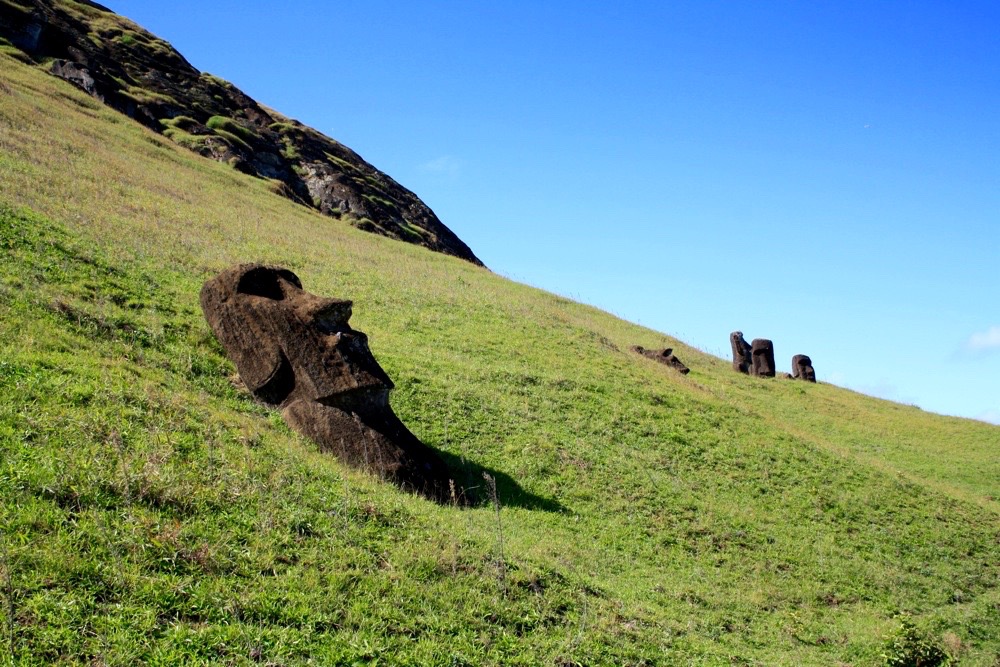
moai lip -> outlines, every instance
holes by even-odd
[[[409,490],[445,503],[453,492],[448,469],[440,457],[407,429],[389,406],[389,393],[394,385],[369,350],[366,334],[350,328],[352,301],[317,296],[304,290],[298,277],[288,269],[258,264],[243,264],[227,269],[203,285],[200,298],[204,316],[248,389],[262,402],[280,409],[287,424],[351,466],[366,469]]]

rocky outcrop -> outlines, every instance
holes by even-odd
[[[632,346],[632,351],[670,367],[682,374],[688,374],[691,370],[674,355],[671,348],[667,348],[660,350],[652,350],[646,349],[641,346]]]
[[[51,61],[49,71],[157,132],[206,157],[227,163],[243,172],[275,181],[275,192],[365,230],[413,243],[481,265],[479,259],[418,197],[335,140],[264,107],[226,81],[193,68],[172,46],[130,21],[89,0],[19,0],[15,3],[0,2],[0,35],[38,62]]]
[[[451,482],[450,472],[440,457],[407,429],[388,404],[393,383],[371,354],[365,334],[350,328],[351,301],[320,297],[304,291],[298,277],[288,269],[248,263],[228,269],[204,284],[199,298],[208,323],[238,371],[244,385],[260,400],[281,410],[285,423],[349,465],[371,471],[405,488],[441,502],[463,498]]]

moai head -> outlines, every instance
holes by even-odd
[[[730,335],[733,359],[733,366],[734,370],[745,374],[749,373],[752,366],[751,349],[750,345],[746,342],[741,331],[734,331]]]
[[[298,276],[286,269],[249,263],[231,268],[204,284],[201,294],[201,305],[210,326],[236,367],[244,383],[253,394],[266,403],[280,405],[297,399],[324,400],[349,392],[386,397],[393,384],[370,353],[365,334],[352,330],[348,323],[353,310],[351,301],[320,297],[304,291]]]
[[[289,426],[310,438],[348,464],[367,469],[410,489],[443,501],[449,488],[448,470],[436,453],[417,439],[394,414],[387,399],[393,385],[368,348],[367,336],[349,327],[352,305],[351,301],[321,297],[305,292],[297,275],[284,268],[246,263],[226,270],[203,285],[200,300],[207,321],[248,388],[261,401],[279,407]]]
[[[667,348],[659,351],[650,350],[646,349],[641,346],[633,346],[631,349],[635,352],[669,366],[682,374],[688,374],[691,370],[674,355],[671,348]]]
[[[816,382],[815,372],[810,358],[806,355],[795,355],[792,359],[792,377],[812,382]]]
[[[772,341],[767,339],[754,339],[751,344],[752,368],[752,375],[759,377],[775,377],[776,372],[775,370],[774,351]]]

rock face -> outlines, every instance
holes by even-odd
[[[691,370],[682,363],[673,353],[671,348],[659,350],[650,350],[646,349],[641,346],[633,346],[631,349],[635,352],[669,366],[682,374],[688,374]]]
[[[751,343],[752,365],[752,375],[759,377],[775,377],[776,371],[775,366],[773,342],[767,339],[754,339]]]
[[[733,358],[733,369],[744,374],[749,374],[752,364],[751,346],[745,340],[742,331],[735,331],[730,334],[730,339]]]
[[[265,108],[226,81],[196,70],[170,45],[130,21],[89,0],[20,0],[13,2],[0,1],[0,35],[37,62],[51,60],[50,72],[179,144],[212,159],[225,162],[243,172],[274,181],[274,192],[371,232],[413,243],[481,265],[479,259],[417,196],[362,159],[354,151],[308,127]]]
[[[815,372],[810,357],[806,355],[794,355],[792,358],[792,377],[815,383],[816,379]]]
[[[351,301],[319,297],[304,291],[298,277],[287,269],[256,264],[233,266],[204,284],[199,298],[207,321],[248,388],[261,401],[280,408],[287,425],[311,439],[349,465],[369,470],[403,487],[439,501],[447,501],[451,494],[449,470],[437,454],[414,436],[396,416],[389,405],[389,393],[394,385],[368,349],[367,336],[350,328]]]

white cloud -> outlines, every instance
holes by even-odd
[[[462,167],[462,162],[458,158],[449,155],[445,155],[419,165],[421,171],[432,173],[443,174],[452,177],[458,176]]]
[[[987,331],[974,333],[970,336],[965,345],[966,350],[973,352],[983,352],[995,350],[1000,350],[1000,326],[991,326]]]

